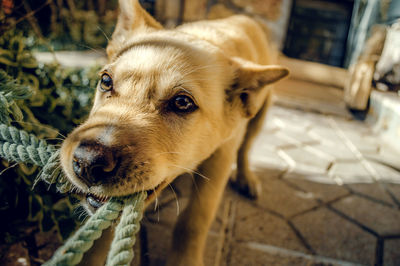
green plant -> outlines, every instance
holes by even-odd
[[[97,82],[97,68],[87,69],[65,69],[57,64],[45,65],[37,62],[30,50],[34,44],[31,39],[24,37],[22,33],[12,30],[3,34],[0,38],[0,102],[4,104],[4,108],[0,108],[0,122],[31,132],[40,138],[45,139],[50,143],[58,145],[65,135],[84,119],[89,111],[93,92]],[[36,165],[14,165],[2,160],[0,180],[0,215],[9,219],[0,221],[1,230],[0,235],[0,242],[5,244],[1,249],[5,248],[15,242],[23,241],[31,243],[37,233],[55,230],[61,239],[67,238],[80,222],[77,218],[71,215],[77,202],[75,198],[59,194],[54,187],[50,187],[43,182],[38,182],[34,188],[35,180],[40,173]],[[32,249],[33,256],[38,253],[33,249],[39,249],[40,247],[28,245],[28,249]]]

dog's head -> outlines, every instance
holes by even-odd
[[[64,171],[72,183],[85,192],[100,196],[116,196],[125,195],[142,190],[152,190],[169,182],[175,177],[194,168],[202,161],[211,155],[221,144],[232,136],[239,125],[254,115],[261,106],[264,85],[274,82],[287,75],[287,69],[277,66],[261,66],[236,58],[228,58],[217,48],[206,42],[198,41],[185,34],[165,30],[133,0],[120,1],[121,10],[117,25],[107,50],[109,62],[100,73],[99,81],[93,107],[87,121],[73,131],[63,143],[61,151],[61,161]]]

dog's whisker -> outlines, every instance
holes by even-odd
[[[204,175],[199,172],[192,169],[177,165],[171,164],[171,166],[172,166],[183,169],[200,176],[201,177],[208,181],[211,179],[209,178],[208,177]]]
[[[109,38],[104,31],[98,24],[97,27],[101,32],[102,32],[104,36],[107,40],[109,43],[110,39]]]
[[[199,188],[198,187],[195,179],[193,175],[193,173],[189,173],[190,176],[192,180],[194,188],[195,188],[197,194],[201,193],[199,192]]]
[[[62,140],[67,139],[65,138],[67,137],[62,134],[57,130],[49,126],[43,125],[38,123],[23,121],[14,121],[16,120],[10,122],[14,123],[25,124],[34,126],[44,128],[48,130],[52,131],[56,133],[62,137]]]
[[[174,196],[176,202],[177,212],[177,216],[179,216],[180,212],[180,208],[178,198],[176,193],[171,184],[168,184],[168,185],[170,188]]]
[[[103,48],[94,48],[87,45],[81,44],[79,44],[79,46],[90,49],[91,50],[98,54],[103,55],[103,53],[98,50],[106,50]]]

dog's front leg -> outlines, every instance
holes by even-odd
[[[230,143],[231,147],[227,144],[217,150],[212,156],[202,163],[198,169],[199,173],[195,175],[195,180],[197,188],[193,189],[192,195],[188,205],[184,212],[181,214],[175,227],[172,246],[172,250],[167,260],[169,266],[196,266],[203,265],[203,252],[209,228],[214,219],[228,179],[231,172],[231,167],[236,157],[236,153],[235,146]]]

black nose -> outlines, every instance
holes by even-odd
[[[115,154],[115,150],[110,147],[104,145],[94,141],[82,141],[79,146],[75,150],[73,156],[73,169],[78,178],[79,178],[85,183],[89,186],[97,184],[105,180],[109,177],[115,172],[117,163]]]

